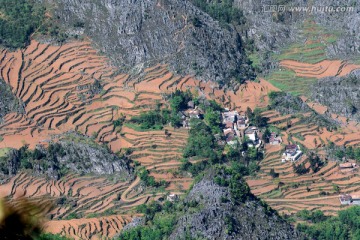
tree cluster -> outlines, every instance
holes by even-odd
[[[37,32],[50,35],[57,38],[59,41],[63,41],[67,37],[60,30],[58,26],[52,21],[46,18],[45,14],[47,10],[45,7],[33,0],[0,0],[0,43],[6,47],[11,48],[20,48],[26,46],[30,41],[30,37],[33,33]]]
[[[232,23],[237,25],[241,25],[245,24],[246,20],[242,10],[241,10],[237,8],[233,7],[233,0],[212,1],[204,0],[190,0],[193,4],[209,14],[210,16],[219,21],[223,23]]]
[[[148,170],[144,168],[146,167],[142,167],[137,170],[138,173],[137,174],[140,178],[147,186],[154,187],[159,187],[164,186],[165,188],[168,184],[169,183],[164,180],[159,181],[161,182],[157,182],[153,176],[150,176]]]
[[[333,239],[342,240],[359,239],[360,233],[360,206],[354,206],[345,210],[339,211],[338,216],[328,217],[324,217],[324,215],[317,211],[312,213],[304,211],[300,212],[298,216],[312,222],[314,224],[298,224],[297,229],[303,232],[312,239]]]
[[[246,114],[249,119],[250,124],[254,126],[256,126],[260,128],[267,127],[269,119],[267,117],[263,117],[261,114],[261,110],[260,109],[256,109],[253,111],[248,107],[246,111]]]

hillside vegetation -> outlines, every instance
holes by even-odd
[[[359,239],[360,233],[360,224],[359,220],[360,216],[360,206],[354,206],[345,210],[339,211],[338,216],[330,217],[324,217],[320,213],[319,217],[312,218],[308,219],[309,212],[303,214],[299,214],[303,219],[312,222],[312,224],[308,224],[304,223],[302,224],[298,224],[297,229],[303,232],[308,236],[313,239],[323,239],[354,240]]]
[[[21,206],[21,199],[28,198],[46,213],[44,231],[80,239],[120,238],[124,240],[185,239],[303,239],[301,232],[313,239],[357,239],[359,211],[355,208],[337,212],[346,208],[339,201],[339,194],[360,192],[359,171],[356,167],[343,171],[338,163],[348,160],[355,162],[360,160],[360,127],[357,123],[331,112],[331,108],[350,118],[358,115],[358,75],[347,76],[360,66],[346,59],[338,59],[337,53],[359,52],[357,15],[309,15],[302,13],[265,13],[261,7],[270,1],[256,0],[123,0],[119,1],[101,0],[0,0],[0,197],[11,201],[13,206]],[[260,143],[257,148],[241,129],[238,142],[224,136],[223,112],[234,110],[248,118],[250,127],[257,127]],[[295,162],[282,162],[284,145],[297,144],[304,154]],[[36,234],[38,239],[62,239],[60,235]],[[303,4],[303,0],[281,0],[276,4]],[[274,135],[280,138],[279,143],[270,144]],[[78,40],[64,42],[68,34]],[[290,223],[301,222],[296,231]],[[331,1],[349,4],[353,0]],[[321,94],[318,101],[328,107],[315,102],[317,93]],[[342,18],[352,23],[338,23]]]
[[[202,180],[196,183],[184,200],[174,203],[166,202],[162,205],[155,203],[139,208],[145,215],[145,222],[127,230],[121,234],[119,239],[124,240],[179,239],[262,239],[268,238],[281,239],[301,239],[301,235],[283,220],[264,203],[256,199],[250,192],[248,187],[236,169],[232,167],[217,166],[205,172]]]
[[[46,16],[47,9],[35,0],[0,0],[0,44],[9,48],[21,48],[29,44],[31,35],[37,32],[44,34],[48,34],[54,37],[57,36],[63,41],[65,36],[61,36],[60,31],[58,26]]]
[[[11,90],[11,89],[0,77],[0,96],[1,94],[0,103],[0,124],[3,120],[3,117],[7,114],[11,112],[22,112],[24,111],[23,107],[23,103],[15,96]]]

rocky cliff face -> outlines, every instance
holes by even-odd
[[[195,213],[187,213],[179,219],[174,231],[170,237],[171,240],[180,239],[185,239],[185,236],[190,236],[196,239],[232,239],[236,240],[261,239],[302,239],[302,236],[287,223],[275,214],[267,212],[265,208],[261,206],[257,200],[248,201],[242,205],[235,205],[231,200],[231,195],[229,189],[225,187],[221,187],[216,184],[209,178],[206,178],[195,185],[185,200],[185,202],[197,201],[201,209]]]
[[[66,153],[61,156],[58,156],[59,163],[74,172],[85,174],[92,174],[90,173],[101,175],[111,174],[115,174],[120,178],[128,179],[132,173],[132,169],[129,165],[129,160],[124,158],[122,159],[103,146],[100,146],[96,144],[90,145],[85,143],[79,142],[78,143],[70,141],[59,141],[60,144]]]
[[[198,78],[226,83],[235,78],[239,81],[253,77],[253,73],[247,63],[240,36],[232,25],[221,26],[208,15],[192,5],[189,1],[169,0],[124,0],[120,1],[112,0],[61,0],[53,1],[57,6],[58,19],[68,27],[80,29],[95,42],[100,50],[109,56],[119,66],[126,69],[138,70],[160,62],[168,64],[173,71],[182,74],[195,74]]]
[[[322,26],[332,30],[334,32],[338,32],[338,39],[334,44],[329,44],[327,48],[327,52],[328,56],[338,59],[349,59],[358,58],[358,54],[360,53],[360,37],[359,39],[360,31],[360,19],[359,15],[360,11],[360,2],[351,0],[320,0],[313,4],[316,6],[325,6],[348,7],[352,7],[353,10],[349,9],[343,12],[335,12],[331,13],[327,12],[317,12],[313,15],[317,23],[318,23]]]
[[[325,106],[329,107],[330,111],[355,120],[360,121],[360,88],[359,90],[360,82],[360,71],[355,71],[350,75],[346,77],[332,77],[321,79],[312,89],[312,98]]]
[[[33,151],[22,148],[18,150],[12,149],[8,152],[7,156],[0,158],[0,176],[15,175],[19,170],[28,169],[32,169],[33,173],[37,175],[45,175],[54,179],[58,179],[68,172],[83,174],[92,174],[103,175],[116,174],[116,178],[126,180],[133,177],[133,170],[129,164],[129,160],[125,158],[120,158],[116,155],[106,148],[95,143],[89,143],[78,141],[79,140],[73,141],[63,140],[56,143],[49,144],[49,148],[39,147]]]

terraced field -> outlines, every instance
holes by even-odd
[[[291,120],[291,127],[286,130],[281,132],[283,142],[282,146],[267,145],[265,158],[260,163],[261,169],[261,173],[254,177],[247,178],[247,181],[253,193],[267,202],[275,209],[282,213],[291,214],[303,209],[319,209],[323,211],[327,214],[335,214],[338,210],[342,208],[338,197],[339,193],[334,191],[334,185],[340,186],[340,193],[353,193],[358,194],[360,191],[360,175],[358,170],[346,173],[341,172],[336,162],[330,161],[317,172],[311,172],[299,176],[294,173],[292,164],[290,162],[282,163],[281,160],[285,144],[296,143],[306,147],[308,149],[317,151],[320,156],[323,156],[322,148],[329,140],[340,146],[354,145],[359,146],[360,142],[360,127],[353,122],[345,121],[341,123],[343,127],[337,131],[331,132],[312,123],[305,123],[299,119],[294,118],[290,115],[281,116],[281,114],[273,110],[264,112],[263,115],[271,120],[268,122],[280,129],[287,125],[288,121]],[[305,98],[302,99],[311,107],[323,115],[326,108],[317,104],[310,102]],[[305,163],[305,167],[309,167],[308,159],[304,155],[296,164]],[[272,168],[280,176],[277,178],[272,178],[269,173]],[[311,113],[304,113],[304,117],[309,117]],[[328,195],[321,195],[320,192],[326,192]]]
[[[90,42],[74,42],[59,46],[53,46],[32,41],[28,48],[14,52],[0,50],[0,75],[11,88],[14,94],[24,103],[25,114],[11,113],[4,117],[4,122],[0,127],[0,150],[10,147],[18,148],[28,143],[31,149],[38,144],[46,144],[50,140],[56,141],[64,132],[75,131],[88,135],[100,143],[106,144],[115,152],[127,148],[132,149],[131,158],[147,168],[157,180],[165,180],[170,183],[164,192],[155,192],[144,187],[138,177],[129,183],[103,177],[69,175],[58,181],[49,181],[44,178],[31,176],[26,173],[19,174],[0,187],[0,197],[12,198],[15,202],[19,197],[26,197],[43,204],[49,201],[54,202],[54,206],[47,213],[53,219],[47,223],[47,229],[52,232],[65,234],[79,238],[96,238],[99,233],[109,237],[119,232],[126,223],[131,220],[134,207],[150,200],[159,198],[168,192],[184,193],[190,186],[193,179],[177,175],[177,169],[180,164],[181,153],[188,136],[187,130],[168,127],[161,131],[138,131],[130,125],[115,127],[113,121],[124,117],[127,119],[149,109],[153,109],[158,102],[165,104],[164,95],[179,89],[184,90],[189,89],[196,94],[217,100],[224,105],[244,112],[248,106],[252,108],[259,106],[265,107],[268,103],[267,93],[277,89],[263,80],[259,82],[249,82],[234,91],[226,92],[215,84],[201,82],[190,76],[177,76],[169,71],[165,65],[157,65],[134,75],[119,72],[105,57],[99,55],[92,47]]]
[[[70,236],[76,236],[75,239],[101,239],[105,236],[114,236],[119,233],[123,226],[130,222],[134,215],[114,215],[110,216],[102,217],[98,218],[94,218],[65,220],[58,220],[52,221],[47,223],[45,227],[46,231],[54,233],[62,234]]]
[[[120,195],[128,189],[129,182],[122,182],[118,180],[101,177],[72,175],[68,175],[58,181],[32,176],[26,173],[20,173],[7,183],[0,186],[0,198],[10,198],[16,204],[17,200],[25,197],[41,206],[45,206],[45,212],[53,219],[46,224],[46,229],[52,232],[57,233],[67,234],[73,237],[79,237],[79,239],[90,238],[99,233],[111,237],[118,233],[126,223],[130,221],[132,217],[137,215],[129,215],[125,214],[126,210],[134,205],[141,204],[154,197],[143,194],[141,198],[123,200]]]
[[[12,113],[5,116],[5,123],[0,126],[0,136],[4,139],[0,143],[0,147],[20,147],[25,143],[29,143],[31,148],[54,135],[71,130],[79,131],[88,135],[97,136],[97,140],[108,143],[115,152],[122,148],[122,142],[120,132],[114,129],[112,122],[124,114],[128,118],[154,106],[157,101],[163,102],[163,94],[172,92],[176,89],[192,89],[200,94],[217,99],[226,105],[239,108],[245,110],[247,106],[253,107],[268,104],[266,94],[275,88],[263,81],[256,83],[250,82],[240,87],[237,91],[226,93],[215,85],[201,82],[196,80],[190,76],[176,76],[167,70],[166,65],[157,65],[144,71],[137,75],[117,74],[116,69],[109,64],[106,58],[98,55],[96,51],[92,49],[90,42],[74,42],[59,46],[53,46],[32,41],[31,45],[26,49],[13,52],[2,50],[0,56],[0,75],[11,87],[15,95],[24,102],[26,113],[22,115]]]
[[[110,65],[108,59],[98,54],[92,47],[90,42],[74,42],[59,46],[53,46],[32,41],[28,48],[14,52],[0,50],[0,75],[11,88],[13,92],[24,104],[25,114],[10,113],[4,117],[4,122],[0,127],[0,150],[10,147],[18,148],[28,143],[31,148],[57,138],[64,132],[77,131],[94,138],[97,142],[106,144],[115,152],[128,148],[132,149],[131,158],[147,168],[157,180],[166,180],[171,184],[162,192],[155,192],[142,186],[138,177],[129,183],[103,177],[69,175],[58,181],[52,181],[22,173],[10,179],[8,183],[0,187],[0,196],[15,199],[26,197],[43,204],[48,201],[56,202],[48,212],[53,219],[47,223],[47,229],[52,232],[66,234],[73,237],[97,239],[99,234],[110,237],[118,233],[135,214],[133,208],[152,199],[157,199],[170,191],[180,194],[186,191],[190,186],[192,178],[178,176],[176,170],[180,164],[181,153],[188,136],[187,130],[168,127],[161,131],[138,131],[130,123],[118,128],[114,126],[113,121],[123,117],[127,119],[149,109],[153,109],[157,103],[167,104],[163,96],[179,89],[184,90],[189,89],[195,94],[216,100],[224,106],[241,111],[247,108],[266,107],[269,101],[268,92],[280,90],[261,78],[258,82],[248,82],[232,91],[226,91],[215,83],[201,82],[190,76],[178,76],[170,72],[165,65],[157,65],[135,74],[119,73],[118,69]],[[267,149],[265,160],[261,163],[263,172],[258,179],[248,179],[254,193],[267,200],[276,210],[293,212],[304,204],[306,208],[320,208],[329,213],[339,207],[335,195],[320,197],[319,191],[331,191],[332,182],[338,184],[343,191],[357,191],[357,175],[335,177],[335,166],[329,165],[315,175],[310,174],[300,177],[294,176],[291,165],[280,163],[280,148],[273,147]],[[290,116],[282,116],[273,110],[263,114],[270,118],[270,123],[282,129],[290,119],[292,126],[286,131],[282,132],[284,144],[296,141],[310,149],[319,148],[329,139],[339,145],[356,145],[360,143],[359,135],[360,129],[357,125],[338,116],[333,117],[344,123],[344,127],[336,132],[330,132],[311,124],[302,124],[301,120]],[[278,73],[287,81],[290,75],[297,78],[300,76],[311,81],[316,80],[318,68],[324,66],[325,61],[312,66],[283,61],[284,67],[295,70]],[[354,66],[341,62],[342,66],[335,71],[324,70],[325,74],[349,73]],[[280,180],[286,184],[279,189],[277,182],[267,175],[271,168],[280,173]],[[289,188],[291,182],[300,182],[299,192]],[[328,110],[309,101],[308,105],[318,111]],[[302,191],[313,181],[312,191]],[[333,68],[330,61],[327,69]],[[281,198],[289,199],[286,204]],[[318,198],[322,199],[323,204],[319,203]]]
[[[312,172],[299,176],[293,173],[292,163],[281,163],[281,156],[283,148],[279,146],[268,146],[265,159],[261,163],[262,174],[258,174],[257,178],[249,178],[247,181],[252,190],[252,192],[270,204],[270,206],[282,213],[291,214],[303,209],[313,210],[318,209],[324,211],[325,214],[335,214],[338,210],[342,208],[338,197],[339,193],[334,190],[333,183],[340,187],[342,193],[356,193],[360,191],[360,177],[359,172],[348,173],[346,174],[340,172],[338,165],[334,162],[329,162],[319,171],[315,173]],[[270,169],[274,169],[276,173],[279,173],[279,178],[274,179],[269,175]],[[302,157],[297,164],[307,161],[306,157]],[[327,192],[325,196],[321,195],[321,192]]]
[[[284,49],[281,53],[273,55],[273,58],[279,62],[280,69],[270,74],[266,79],[275,86],[284,91],[290,92],[296,95],[307,95],[309,92],[309,87],[319,79],[324,77],[335,76],[343,76],[347,75],[354,70],[360,68],[360,65],[344,60],[329,60],[326,54],[326,46],[336,41],[340,33],[328,30],[321,27],[309,18],[301,27],[302,31],[298,42],[291,45]]]
[[[312,101],[306,97],[312,84],[324,77],[349,75],[354,69],[360,69],[360,65],[343,60],[328,60],[326,54],[326,44],[336,41],[337,33],[331,33],[321,28],[311,21],[306,21],[303,27],[303,39],[299,38],[302,42],[290,46],[278,55],[273,55],[279,62],[280,68],[265,79],[280,89],[300,96],[303,101],[317,113],[330,115],[334,120],[340,124],[340,128],[336,131],[329,131],[325,128],[320,127],[311,121],[312,112],[304,113],[302,119],[292,115],[283,115],[275,111],[267,111],[262,114],[269,118],[269,123],[280,129],[286,129],[281,132],[283,142],[282,146],[267,146],[265,158],[261,163],[261,172],[256,178],[252,177],[247,180],[252,192],[267,202],[275,209],[282,213],[291,214],[303,209],[319,209],[328,214],[334,214],[342,207],[338,198],[339,193],[335,192],[334,185],[339,186],[341,193],[360,193],[359,172],[342,173],[336,163],[330,161],[317,173],[310,172],[300,176],[294,173],[291,162],[281,163],[281,155],[284,150],[284,145],[292,143],[298,144],[308,149],[317,151],[320,156],[326,157],[322,148],[330,141],[339,146],[360,146],[360,127],[358,123],[335,114],[330,114],[326,107]],[[306,168],[310,165],[304,155],[296,164],[305,163]],[[269,174],[272,168],[280,177],[273,179]],[[291,128],[287,127],[290,122]],[[326,191],[327,195],[323,195]]]

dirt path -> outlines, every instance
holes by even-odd
[[[287,199],[263,199],[267,202],[301,202],[299,203],[304,202],[321,201],[321,200],[332,199],[338,198],[338,196],[329,196],[325,197],[317,198],[301,199],[289,199],[291,198]]]

